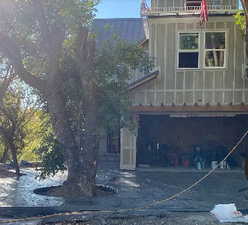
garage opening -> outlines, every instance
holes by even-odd
[[[248,128],[248,116],[243,115],[232,117],[191,117],[183,118],[173,117],[166,115],[141,115],[140,117],[137,144],[137,167],[179,167],[203,169],[212,168],[220,162]],[[224,169],[242,168],[244,160],[248,155],[248,149],[246,150],[248,142],[246,140],[239,148],[239,150],[229,159],[220,166]]]

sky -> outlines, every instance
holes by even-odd
[[[140,4],[141,0],[101,0],[100,3],[97,8],[98,10],[97,14],[97,18],[135,18],[140,17]]]

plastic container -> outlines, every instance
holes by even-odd
[[[218,167],[218,162],[216,161],[211,161],[211,168],[214,169]]]

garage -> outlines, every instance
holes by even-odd
[[[139,124],[137,140],[137,167],[175,167],[205,169],[214,167],[223,159],[228,152],[236,143],[247,129],[248,121],[248,115],[229,116],[209,116],[207,117],[203,115],[189,116],[178,115],[139,115]],[[224,169],[233,169],[243,167],[243,162],[246,156],[247,141],[245,141],[239,148],[236,153],[220,166]]]

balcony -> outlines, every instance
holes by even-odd
[[[162,4],[161,5],[162,0],[160,0],[160,6],[153,6],[149,8],[143,10],[143,15],[146,16],[158,16],[179,15],[190,15],[194,14],[198,15],[200,14],[201,6],[201,0],[191,0],[171,1],[167,1],[173,3],[171,4],[166,3]],[[208,9],[208,13],[211,14],[232,14],[236,12],[237,12],[238,8],[234,3],[233,5],[233,0],[207,0]],[[178,4],[174,4],[175,1]]]

